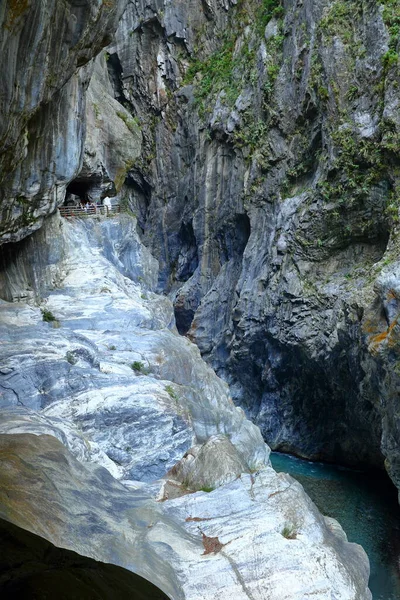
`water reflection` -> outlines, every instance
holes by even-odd
[[[347,533],[349,541],[361,544],[369,556],[371,568],[371,573],[369,585],[374,600],[400,600],[400,572],[399,568],[400,546],[400,510],[397,500],[397,492],[386,475],[365,473],[319,463],[313,463],[282,454],[272,452],[271,459],[274,469],[292,474],[302,485],[323,514],[337,519]]]

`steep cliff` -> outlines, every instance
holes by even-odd
[[[127,6],[109,53],[108,66],[117,99],[141,122],[145,150],[130,170],[122,194],[138,216],[146,244],[160,261],[159,287],[173,298],[178,328],[196,342],[205,358],[229,384],[236,402],[245,408],[273,447],[309,457],[360,465],[385,466],[398,486],[399,432],[397,428],[398,302],[397,249],[399,139],[398,2],[319,0],[204,2],[194,1],[186,3],[137,3]]]
[[[111,40],[121,14],[127,4],[126,0],[47,0],[40,2],[29,0],[5,0],[0,6],[0,35],[2,92],[0,99],[0,243],[19,240],[40,227],[44,218],[64,202],[66,186],[81,170],[86,127],[85,118],[86,91],[92,70],[91,61]]]

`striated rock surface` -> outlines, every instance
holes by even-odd
[[[85,131],[85,93],[91,73],[90,61],[105,46],[110,43],[119,18],[127,3],[125,0],[108,0],[100,2],[95,0],[67,1],[48,0],[41,2],[26,0],[5,0],[0,8],[0,47],[3,59],[1,68],[2,92],[0,100],[0,243],[19,240],[40,227],[44,218],[63,202],[67,185],[81,169]]]
[[[84,152],[82,169],[69,187],[69,190],[89,199],[93,202],[99,202],[108,193],[113,194],[121,188],[127,173],[140,156],[142,137],[139,122],[115,99],[113,90],[107,69],[108,53],[103,53],[96,59],[86,98],[86,135],[84,139]]]
[[[2,336],[1,386],[3,391],[0,401],[3,406],[23,406],[33,409],[44,409],[42,415],[58,418],[57,424],[71,421],[85,432],[91,432],[92,440],[118,464],[120,473],[132,480],[161,477],[195,442],[202,443],[211,435],[224,434],[229,436],[249,468],[256,468],[268,461],[268,451],[257,428],[246,419],[242,410],[234,406],[228,394],[228,388],[200,358],[198,349],[175,332],[172,306],[167,299],[160,298],[123,275],[106,257],[122,265],[122,271],[140,277],[139,272],[149,279],[157,264],[133,235],[133,219],[125,214],[115,220],[92,220],[71,225],[57,217],[37,235],[43,258],[59,251],[60,261],[42,270],[41,260],[30,264],[29,249],[36,239],[22,242],[10,255],[10,264],[3,274],[4,289],[19,263],[28,265],[35,272],[25,275],[41,282],[41,292],[46,285],[57,286],[46,299],[41,310],[8,303],[0,304]],[[109,246],[112,240],[118,240],[116,249]],[[135,257],[141,257],[140,267],[135,265]],[[116,231],[119,235],[115,238],[107,237]],[[24,289],[27,281],[20,281]],[[151,447],[146,443],[150,435]]]
[[[286,475],[277,475],[270,467],[254,475],[245,475],[233,482],[210,493],[200,492],[158,504],[145,488],[136,491],[127,489],[113,479],[104,469],[79,464],[54,437],[23,435],[0,435],[0,451],[1,461],[0,516],[48,539],[54,543],[100,560],[124,566],[151,580],[173,598],[198,599],[223,598],[252,599],[315,598],[367,599],[371,597],[366,587],[368,568],[364,552],[358,545],[346,543],[342,532],[338,535],[330,529],[305,494],[301,486]]]
[[[329,0],[305,0],[301,2],[198,2],[161,2],[129,4],[119,25],[108,63],[116,97],[142,123],[144,153],[131,169],[121,193],[138,216],[145,242],[160,262],[159,289],[166,291],[174,302],[178,329],[197,343],[204,357],[228,383],[235,402],[244,407],[272,447],[308,457],[356,465],[385,466],[400,488],[397,418],[398,407],[397,296],[399,192],[398,45],[397,25],[398,1],[368,2]]]
[[[305,494],[303,488],[288,476],[276,474],[269,465],[269,451],[259,431],[231,401],[226,384],[201,360],[199,349],[176,332],[171,301],[150,291],[158,264],[141,245],[131,216],[121,215],[112,219],[96,218],[70,223],[54,215],[40,231],[12,247],[0,277],[4,297],[36,299],[43,309],[20,302],[1,302],[0,395],[0,516],[57,544],[92,558],[125,567],[152,581],[173,599],[204,600],[212,598],[263,599],[267,593],[270,600],[338,597],[345,600],[369,600],[367,557],[359,546],[348,543],[339,525],[327,523]],[[32,247],[38,249],[37,261],[30,261]],[[28,296],[28,281],[33,286]]]

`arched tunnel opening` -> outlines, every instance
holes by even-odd
[[[98,202],[102,199],[104,195],[114,195],[115,189],[112,182],[104,182],[99,176],[89,178],[79,177],[70,182],[67,187],[64,205],[72,205],[77,203],[75,202]]]
[[[76,179],[71,182],[67,187],[66,192],[65,203],[71,202],[71,196],[78,196],[82,202],[86,200],[90,189],[92,184],[90,182],[78,180]]]

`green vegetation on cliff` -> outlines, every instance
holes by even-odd
[[[382,3],[384,7],[382,15],[389,32],[390,37],[389,42],[389,49],[384,58],[384,64],[388,69],[398,63],[398,59],[399,57],[398,52],[400,28],[400,0],[383,0]]]
[[[340,205],[344,204],[348,207],[358,200],[365,198],[369,194],[371,186],[378,184],[382,179],[385,173],[383,156],[379,145],[368,139],[359,139],[352,130],[350,124],[345,124],[331,132],[331,138],[335,146],[336,157],[331,168],[332,176],[322,183],[319,187],[322,197],[328,201],[338,200]]]
[[[228,106],[232,106],[246,85],[255,84],[258,78],[256,66],[259,38],[264,36],[265,28],[272,18],[281,19],[284,13],[281,0],[263,0],[262,4],[254,7],[253,13],[247,12],[244,8],[244,2],[239,3],[233,10],[230,20],[230,26],[220,35],[221,43],[220,48],[205,58],[196,57],[192,60],[184,80],[186,84],[195,83],[195,96],[201,117],[205,115],[206,107],[219,92],[224,91],[223,100]],[[269,63],[267,67],[267,79],[265,83],[265,94],[270,96],[279,70],[276,63],[284,37],[280,34],[271,37],[267,44],[270,55]],[[249,34],[242,34],[248,25],[256,39]],[[281,29],[281,21],[277,27]]]

